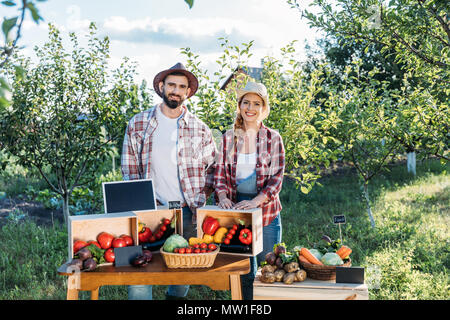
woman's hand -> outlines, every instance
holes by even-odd
[[[220,195],[219,193],[219,201],[218,205],[220,208],[227,209],[231,209],[233,207],[234,203],[229,199],[227,197],[225,193],[221,193]]]
[[[268,199],[265,195],[261,193],[251,200],[244,200],[234,205],[233,209],[242,210],[253,209],[259,207]]]
[[[254,199],[252,200],[244,200],[238,203],[233,206],[233,209],[240,210],[244,210],[257,208],[260,204],[259,202]]]

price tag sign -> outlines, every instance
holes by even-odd
[[[346,223],[346,219],[344,215],[335,215],[337,216],[333,216],[333,222],[336,224],[342,224]]]
[[[179,201],[168,201],[169,209],[181,209],[181,202]]]

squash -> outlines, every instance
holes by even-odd
[[[307,248],[301,248],[300,253],[303,256],[307,259],[309,263],[317,265],[323,265],[323,263],[319,260],[312,254],[311,253]]]
[[[342,258],[340,259],[344,259],[348,258],[352,251],[352,249],[344,245],[343,245],[335,252]]]
[[[217,243],[222,243],[223,239],[224,239],[225,235],[228,231],[228,229],[224,227],[220,227],[216,232],[214,235],[214,242]]]

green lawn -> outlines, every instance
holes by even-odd
[[[370,287],[370,299],[448,299],[449,262],[450,164],[443,166],[436,161],[428,161],[417,165],[417,174],[415,178],[407,173],[405,165],[398,165],[374,179],[370,186],[372,205],[376,228],[371,228],[357,175],[349,170],[343,173],[326,177],[320,180],[322,187],[317,186],[306,196],[286,180],[281,193],[283,234],[283,240],[289,248],[299,245],[311,247],[325,234],[333,238],[339,237],[339,228],[332,223],[332,215],[344,214],[348,222],[341,226],[343,242],[353,249],[352,257],[353,265],[365,266],[367,275],[366,280]],[[0,231],[0,299],[65,299],[65,278],[56,274],[57,267],[64,262],[67,255],[67,232],[63,225],[43,227],[28,221],[10,219]],[[228,291],[213,291],[203,286],[193,286],[188,295],[188,299],[231,299]],[[126,286],[100,288],[100,299],[127,299]],[[155,286],[154,299],[163,299],[166,286]],[[89,299],[88,293],[81,293],[80,299]],[[0,186],[7,183],[0,181]],[[16,187],[16,194],[21,191]]]

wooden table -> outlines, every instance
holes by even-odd
[[[111,265],[98,266],[95,271],[87,272],[79,272],[73,273],[68,267],[67,263],[58,268],[58,274],[68,277],[67,300],[77,300],[79,291],[91,291],[91,300],[98,300],[99,288],[106,285],[205,285],[214,290],[231,290],[231,298],[234,300],[242,300],[240,279],[240,275],[246,274],[250,272],[250,266],[248,257],[218,254],[212,267],[208,268],[177,269],[167,268],[160,253],[154,253],[152,261],[146,267],[137,267],[129,266],[115,267]]]
[[[338,300],[369,300],[368,288],[366,284],[341,283],[337,283],[333,280],[326,281],[307,278],[304,282],[294,282],[291,284],[285,284],[281,282],[267,283],[262,283],[259,279],[260,274],[258,271],[253,287],[254,300]]]

